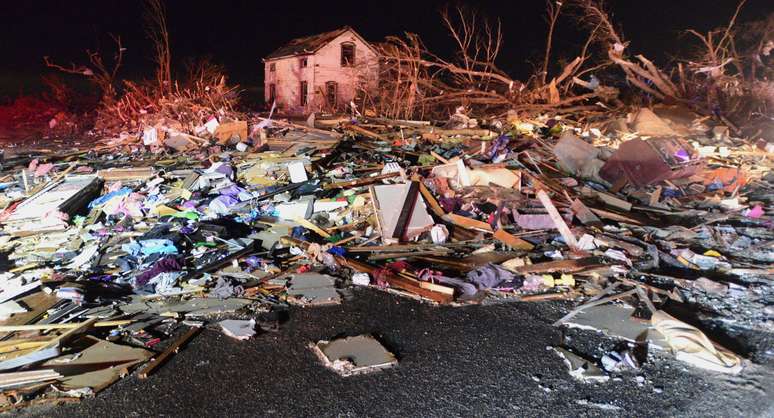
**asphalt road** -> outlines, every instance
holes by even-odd
[[[370,289],[358,289],[352,299],[333,307],[294,309],[279,331],[264,333],[248,341],[236,341],[214,330],[206,330],[145,382],[131,375],[94,397],[77,404],[34,408],[12,413],[16,416],[72,417],[155,416],[209,416],[226,417],[249,416],[388,416],[393,417],[426,416],[633,416],[708,416],[741,417],[774,416],[774,374],[771,369],[754,364],[739,376],[733,377],[696,370],[664,355],[653,357],[638,371],[615,375],[608,383],[592,384],[578,382],[568,375],[562,360],[546,348],[562,341],[586,355],[598,357],[616,342],[590,331],[562,331],[549,325],[570,307],[560,302],[498,304],[485,306],[436,307]],[[307,346],[310,341],[364,333],[374,334],[400,358],[398,367],[372,374],[343,378],[322,366]]]

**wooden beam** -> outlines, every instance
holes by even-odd
[[[434,214],[439,217],[443,217],[446,213],[429,190],[427,188],[420,180],[419,183],[419,187],[420,191],[426,202]]]
[[[167,360],[172,354],[176,354],[182,347],[186,343],[197,334],[201,331],[200,327],[191,327],[188,331],[175,341],[165,350],[144,367],[139,373],[139,377],[142,379],[146,379],[151,374],[160,366],[167,361]]]
[[[330,183],[323,186],[323,190],[330,190],[342,188],[349,188],[362,186],[371,184],[375,183],[384,179],[396,177],[401,174],[398,172],[394,172],[392,173],[388,173],[371,177],[360,178],[358,179],[341,182],[334,183]]]
[[[535,246],[530,243],[509,233],[502,229],[500,229],[494,233],[493,237],[506,245],[510,247],[528,251],[532,250]]]
[[[533,273],[544,273],[563,272],[568,273],[581,271],[596,267],[603,266],[596,257],[586,257],[588,258],[565,260],[561,260],[532,264],[516,267],[511,270],[517,273],[522,274]]]
[[[465,217],[455,214],[448,214],[444,216],[445,220],[452,223],[457,226],[468,229],[472,229],[486,232],[491,233],[493,232],[491,227],[488,223]]]
[[[391,286],[402,289],[442,304],[446,304],[453,301],[453,296],[448,294],[438,292],[422,287],[421,282],[404,277],[399,276],[391,273],[387,273],[382,278]],[[348,258],[340,257],[336,257],[342,265],[346,265],[360,272],[365,272],[371,274],[376,268],[365,263],[362,263]]]
[[[45,324],[13,325],[4,325],[0,326],[0,332],[13,332],[18,331],[41,330],[64,329],[74,329],[79,327],[88,323],[89,322],[75,323]],[[96,322],[91,326],[98,327],[110,327],[131,324],[132,320],[115,320],[111,321],[106,321]]]
[[[578,243],[575,237],[561,216],[548,195],[544,190],[538,190],[537,196],[541,203],[547,211],[552,220],[569,247],[575,251],[578,247]]]

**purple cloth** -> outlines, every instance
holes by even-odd
[[[429,269],[423,269],[418,272],[417,275],[420,280],[427,281],[433,283],[440,283],[452,286],[460,291],[463,296],[469,297],[474,296],[477,292],[476,287],[470,283],[462,279],[443,276],[440,272]]]
[[[216,167],[215,172],[220,173],[225,175],[226,177],[231,178],[233,177],[234,170],[233,169],[230,165],[226,164],[222,164],[217,169]]]
[[[450,213],[454,213],[461,208],[463,203],[461,198],[452,198],[442,197],[439,201],[440,204],[446,212]]]
[[[486,155],[490,160],[503,151],[506,150],[510,139],[507,135],[504,134],[499,137],[493,141],[489,149],[487,150]]]
[[[183,208],[190,210],[195,210],[197,207],[198,201],[196,200],[187,200],[180,206]]]
[[[229,186],[218,191],[222,196],[228,196],[236,198],[241,193],[246,191],[242,188],[236,185],[233,184]]]
[[[487,289],[496,288],[506,283],[510,284],[510,287],[521,287],[521,283],[513,283],[515,278],[513,273],[497,265],[491,264],[487,264],[467,273],[467,280],[471,283],[475,284],[478,289]]]
[[[136,283],[138,287],[143,286],[154,277],[160,273],[181,271],[183,266],[180,260],[175,257],[164,257],[156,262],[150,269],[136,276]]]

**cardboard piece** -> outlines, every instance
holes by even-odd
[[[197,143],[191,139],[187,135],[176,133],[171,133],[168,137],[164,139],[164,145],[175,150],[179,152],[183,152],[194,149],[198,147]]]
[[[248,136],[248,127],[246,121],[236,121],[234,122],[225,122],[220,124],[215,131],[215,136],[220,144],[225,144],[233,139],[237,142],[246,140]]]

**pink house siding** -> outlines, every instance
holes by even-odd
[[[342,111],[356,96],[359,88],[369,90],[376,88],[378,73],[378,57],[374,50],[353,31],[347,28],[331,40],[318,47],[315,51],[302,51],[290,56],[265,59],[265,101],[271,104],[272,85],[274,86],[275,98],[279,109],[282,113],[295,114],[307,114],[324,110],[333,110]],[[354,44],[355,58],[354,65],[342,66],[342,44]],[[328,82],[335,82],[336,97],[334,105],[328,104]],[[301,98],[302,80],[307,83],[307,96],[305,106]],[[301,66],[304,58],[308,61],[306,67]]]

